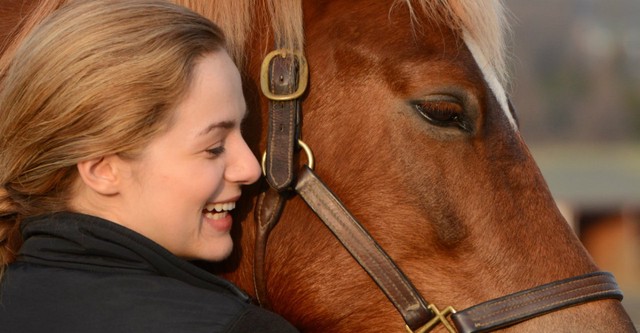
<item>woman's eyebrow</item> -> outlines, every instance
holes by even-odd
[[[218,122],[211,124],[197,134],[197,136],[202,136],[207,134],[216,129],[222,128],[223,129],[230,129],[235,127],[236,125],[236,121],[220,121],[222,122]]]

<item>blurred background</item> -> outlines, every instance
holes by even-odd
[[[511,96],[518,115],[522,132],[561,210],[601,269],[614,273],[625,295],[623,303],[636,325],[640,328],[640,19],[640,0],[505,0],[507,7],[511,13],[512,31],[512,64]]]

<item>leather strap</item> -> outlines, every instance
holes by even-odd
[[[263,169],[269,188],[259,196],[255,212],[256,226],[256,235],[254,259],[254,287],[258,303],[265,308],[269,308],[269,304],[265,264],[268,239],[270,232],[278,222],[286,201],[286,196],[290,193],[291,185],[294,180],[294,157],[299,129],[299,121],[300,103],[298,97],[278,100],[279,96],[290,96],[293,92],[298,91],[299,69],[298,57],[286,52],[281,54],[271,53],[266,59],[269,72],[260,74],[269,77],[263,78],[268,84],[269,91],[264,93],[269,99],[269,118],[266,154]]]
[[[595,272],[543,285],[479,304],[454,314],[451,317],[458,331],[464,333],[488,332],[557,310],[579,304],[602,299],[613,299],[622,300],[623,295],[612,274],[605,272]]]
[[[299,123],[298,115],[300,103],[298,98],[282,101],[271,100],[269,104],[269,118],[267,144],[267,155],[265,169],[267,181],[271,187],[280,192],[290,189],[294,178],[294,165],[293,161],[297,139]],[[288,95],[297,90],[299,66],[296,57],[289,55],[285,57],[281,56],[272,57],[269,67],[269,81],[271,92],[276,95]]]
[[[255,214],[255,220],[257,221],[256,232],[256,240],[253,266],[254,270],[253,279],[254,277],[254,288],[257,300],[260,305],[266,308],[270,307],[268,296],[266,273],[266,250],[269,235],[279,220],[286,201],[285,196],[270,188],[265,192],[261,193],[258,199]]]
[[[408,327],[415,331],[435,316],[428,308],[425,302],[415,288],[395,264],[364,228],[353,217],[339,200],[317,176],[312,170],[305,166],[301,172],[295,189],[310,207],[334,234],[349,252],[371,277],[397,309],[404,319]]]

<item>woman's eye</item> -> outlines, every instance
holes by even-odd
[[[458,127],[466,131],[471,130],[464,116],[464,109],[462,105],[456,101],[444,100],[421,100],[411,102],[414,108],[429,122],[434,125],[442,127]]]
[[[221,155],[225,152],[225,147],[221,145],[210,149],[207,149],[206,152],[213,157],[217,157]]]

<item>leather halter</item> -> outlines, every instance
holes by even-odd
[[[443,324],[449,332],[488,332],[570,306],[601,299],[622,299],[622,294],[612,274],[605,272],[595,272],[543,285],[482,303],[458,312],[451,305],[441,311],[433,304],[428,304],[404,274],[330,189],[319,178],[313,171],[311,151],[305,146],[310,166],[303,166],[298,176],[294,171],[296,148],[300,133],[300,99],[307,86],[308,74],[306,60],[303,55],[282,50],[276,50],[267,55],[262,65],[261,76],[262,91],[269,100],[269,132],[266,152],[263,158],[263,171],[270,187],[259,196],[256,211],[257,231],[254,264],[254,283],[257,300],[263,306],[269,306],[265,272],[265,261],[268,236],[280,217],[285,203],[290,196],[297,192],[355,259],[361,265],[396,308],[406,323],[406,330],[411,333],[426,333],[439,324]]]

